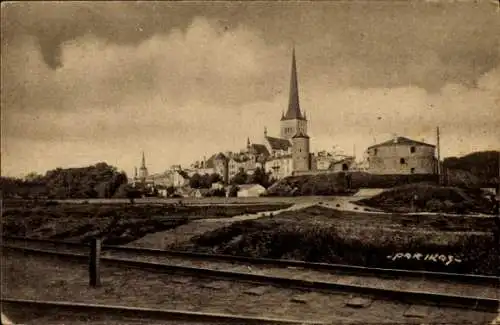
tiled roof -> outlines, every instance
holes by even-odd
[[[269,156],[270,154],[265,145],[261,144],[251,144],[249,150],[250,148],[250,152],[256,155],[260,155]]]
[[[414,145],[421,145],[423,146],[436,147],[433,145],[422,142],[417,141],[404,137],[396,137],[396,138],[368,147],[368,149],[386,146],[391,146],[395,144]]]
[[[289,147],[291,147],[291,144],[289,140],[285,139],[270,137],[266,137],[266,139],[273,150],[288,150]]]

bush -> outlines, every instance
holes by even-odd
[[[389,231],[382,228],[368,231],[361,228],[339,228],[331,226],[308,224],[270,219],[265,222],[250,220],[234,223],[226,227],[215,230],[193,238],[190,242],[196,251],[208,251],[216,253],[264,258],[289,259],[303,260],[309,262],[340,263],[372,267],[414,269],[421,269],[440,272],[495,274],[499,267],[497,255],[498,251],[491,236],[479,235],[459,235],[442,243],[437,233],[414,234],[402,231]],[[423,260],[392,260],[387,257],[401,252],[406,253],[435,254],[452,255],[462,261],[448,265]]]
[[[358,202],[365,205],[376,208],[383,209],[390,212],[409,212],[413,204],[417,211],[426,211],[437,212],[458,213],[462,214],[469,213],[483,213],[487,214],[491,213],[490,208],[491,202],[482,195],[481,191],[464,189],[453,187],[447,187],[430,184],[421,183],[401,186],[387,190],[377,195],[367,199],[359,200]]]

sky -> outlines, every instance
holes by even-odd
[[[279,135],[279,119],[287,107],[292,47],[296,48],[300,103],[308,117],[312,150],[329,150],[335,147],[361,157],[366,147],[397,135],[436,144],[435,127],[440,126],[442,156],[456,156],[475,151],[500,149],[500,14],[491,1],[461,1],[210,2],[2,2],[1,17],[1,175],[21,176],[31,172],[43,173],[50,169],[85,166],[104,161],[131,175],[144,150],[150,172],[163,172],[173,164],[186,165],[220,151],[239,150],[246,146],[247,137],[254,143],[262,143],[265,126],[270,135]]]

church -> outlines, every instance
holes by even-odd
[[[295,52],[293,48],[292,57],[291,74],[288,107],[286,113],[282,113],[280,124],[280,136],[276,137],[268,136],[266,128],[264,131],[264,145],[269,153],[269,157],[266,157],[265,168],[266,172],[270,172],[274,178],[280,179],[293,174],[295,172],[303,172],[311,170],[310,138],[307,134],[308,121],[305,114],[301,111],[299,98],[298,79]]]
[[[308,135],[308,121],[305,113],[301,109],[300,104],[295,49],[292,50],[291,74],[288,105],[286,112],[282,112],[280,123],[280,137],[269,136],[265,127],[261,143],[251,143],[248,138],[246,147],[239,152],[222,152],[215,154],[207,160],[192,165],[191,173],[197,173],[201,174],[214,172],[220,174],[226,182],[230,180],[242,169],[249,174],[253,173],[256,168],[263,168],[266,172],[270,173],[272,178],[279,179],[298,173],[311,171],[315,167],[314,156],[310,151],[310,139]]]

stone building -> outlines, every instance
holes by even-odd
[[[368,172],[375,174],[432,174],[436,173],[436,169],[435,146],[433,145],[403,137],[395,137],[394,139],[368,147],[366,152],[368,165]]]
[[[296,62],[295,51],[293,49],[292,57],[291,75],[288,106],[286,113],[283,113],[280,122],[280,138],[271,137],[267,135],[267,129],[264,133],[264,143],[270,154],[269,158],[266,161],[265,168],[266,172],[270,172],[274,178],[280,179],[293,174],[296,171],[307,171],[311,169],[310,139],[307,133],[308,120],[305,113],[303,114],[300,107],[298,82]]]
[[[264,135],[261,143],[251,143],[248,138],[246,148],[236,153],[230,152],[220,153],[211,157],[205,164],[200,164],[207,168],[211,168],[217,173],[222,176],[226,182],[232,178],[242,169],[248,174],[252,174],[256,168],[262,168],[267,172],[271,173],[271,178],[280,179],[293,174],[294,171],[306,171],[311,169],[310,139],[307,133],[307,129],[308,121],[304,112],[302,113],[300,106],[295,50],[292,51],[292,58],[290,88],[288,107],[286,113],[282,113],[280,124],[280,137],[273,137],[268,135],[266,127],[264,130]]]

